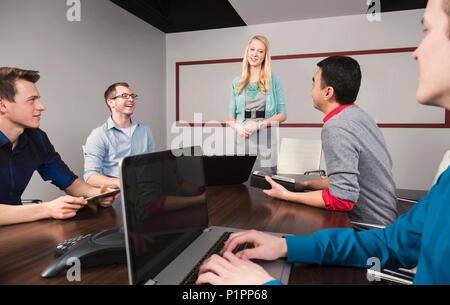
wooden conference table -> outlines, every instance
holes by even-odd
[[[94,267],[81,270],[81,282],[68,282],[65,272],[54,278],[46,279],[40,277],[40,273],[55,260],[54,251],[57,243],[76,236],[97,232],[114,227],[122,225],[122,211],[119,197],[114,203],[112,208],[103,208],[92,205],[86,207],[78,213],[76,217],[66,220],[44,220],[31,223],[19,224],[0,227],[0,285],[13,284],[128,284],[127,265],[117,265]],[[256,229],[268,231],[304,235],[310,234],[324,228],[339,227],[351,227],[347,213],[333,212],[270,198],[260,190],[249,186],[248,183],[237,185],[207,187],[207,194],[210,225],[228,226],[246,229]],[[291,284],[370,284],[366,278],[366,271],[362,269],[336,266],[323,266],[296,264],[293,269],[289,282]]]

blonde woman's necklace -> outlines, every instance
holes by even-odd
[[[255,98],[258,92],[259,88],[259,84],[258,84],[254,87],[250,87],[252,86],[248,85],[248,90],[249,96],[253,99]]]

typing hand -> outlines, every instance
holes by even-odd
[[[120,195],[120,193],[116,193],[118,194],[112,196],[100,198],[96,199],[96,203],[103,207],[111,207],[115,199],[117,199]],[[107,192],[114,191],[114,188],[110,188],[105,186],[106,185],[102,185],[99,190],[99,194],[101,194]]]
[[[274,236],[269,234],[254,230],[232,233],[226,242],[220,254],[233,251],[237,245],[247,243],[252,243],[255,247],[245,249],[236,253],[236,257],[244,257],[250,259],[273,260],[287,256],[287,247],[286,240],[283,238]]]
[[[65,219],[70,218],[75,216],[78,210],[85,206],[88,202],[82,197],[75,197],[67,195],[58,198],[52,201],[43,203],[42,204],[46,209],[49,217],[56,219]]]
[[[287,196],[289,192],[286,188],[274,181],[268,176],[265,177],[265,178],[267,182],[269,182],[272,188],[269,190],[263,190],[264,193],[274,198],[282,199],[286,199]]]
[[[223,256],[213,255],[205,261],[199,270],[199,274],[196,285],[208,283],[215,285],[260,285],[275,279],[267,273],[262,267],[252,262],[246,257],[244,256],[240,258],[232,253],[230,252],[225,252]]]

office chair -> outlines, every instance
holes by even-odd
[[[35,203],[33,204],[42,203],[42,200],[38,199],[22,199],[21,202],[23,204],[28,204]]]
[[[437,181],[440,175],[447,169],[450,164],[450,150],[445,152],[443,157],[438,167],[438,169],[431,185],[430,188],[431,189]],[[405,203],[414,204],[418,202],[418,198],[417,200],[409,198],[405,198],[400,196],[397,196],[397,200],[402,202]]]
[[[357,231],[362,231],[372,229],[384,229],[385,227],[386,226],[372,224],[359,222],[351,221],[352,227]]]
[[[437,172],[433,181],[431,185],[431,187],[436,183],[440,175],[447,169],[450,164],[450,150],[449,150],[447,151],[446,151],[440,164],[439,165]]]

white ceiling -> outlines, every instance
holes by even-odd
[[[244,21],[247,25],[269,23],[306,19],[321,18],[339,16],[362,14],[366,14],[368,6],[367,0],[228,0],[233,7]]]

